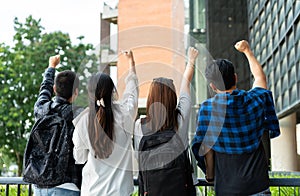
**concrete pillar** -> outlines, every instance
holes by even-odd
[[[280,124],[281,134],[278,138],[271,139],[271,155],[272,171],[297,171],[298,167],[297,163],[298,161],[297,154],[296,133],[296,113],[294,113],[284,118],[279,121]]]

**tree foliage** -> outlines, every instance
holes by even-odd
[[[19,22],[18,18],[15,18],[14,23],[15,34],[13,46],[7,46],[3,43],[0,44],[0,80],[1,84],[0,91],[1,96],[0,101],[0,133],[1,137],[0,144],[2,146],[1,153],[10,157],[12,161],[16,163],[19,167],[19,175],[21,174],[23,155],[29,133],[34,122],[33,111],[33,107],[38,95],[40,84],[42,80],[44,72],[48,65],[48,60],[50,56],[57,54],[61,54],[61,65],[58,69],[58,71],[69,69],[81,74],[80,79],[84,85],[89,72],[97,71],[97,54],[88,52],[93,51],[94,47],[92,44],[82,44],[83,37],[79,37],[80,41],[79,45],[72,45],[69,35],[58,31],[50,33],[43,33],[44,28],[41,25],[41,19],[37,20],[30,16],[23,23]],[[85,106],[83,95],[78,103]],[[80,93],[85,96],[85,87],[82,87]]]

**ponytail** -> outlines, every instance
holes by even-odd
[[[114,87],[113,83],[110,77],[105,74],[98,74],[91,78],[89,85],[89,94],[90,100],[89,105],[90,111],[89,113],[88,130],[90,142],[92,147],[95,152],[94,157],[100,159],[105,159],[109,157],[112,153],[114,146],[114,138],[113,121],[114,121],[112,109],[112,94]]]
[[[99,108],[98,106],[98,111],[96,111],[93,119],[93,123],[89,124],[93,125],[89,130],[89,135],[92,147],[95,152],[95,158],[104,159],[109,157],[113,150],[113,133],[112,131],[113,125],[110,121],[112,114],[111,109],[107,109],[101,106]]]

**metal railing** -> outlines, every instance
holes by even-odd
[[[278,196],[282,196],[280,195],[287,196],[300,196],[300,178],[270,178],[270,188],[271,190],[277,188],[276,193],[271,195]],[[215,192],[212,190],[213,184],[208,183],[203,179],[198,179],[198,183],[194,186],[202,187],[201,195],[211,195]],[[211,194],[208,193],[210,192]]]
[[[11,195],[15,195],[20,196],[21,194],[21,187],[25,187],[26,191],[28,194],[28,196],[31,196],[33,192],[32,189],[32,185],[27,183],[22,180],[22,177],[0,177],[0,191],[0,195],[2,196],[3,195],[7,196]],[[9,188],[13,186],[16,186],[16,192],[13,190]],[[6,187],[2,187],[1,185],[3,185]]]
[[[11,196],[11,195],[15,195],[20,196],[21,194],[21,186],[24,187],[22,188],[27,187],[29,188],[26,188],[25,195],[32,196],[33,192],[32,189],[32,185],[24,182],[21,177],[0,177],[0,195]],[[277,187],[278,189],[278,194],[275,195],[299,195],[300,195],[300,178],[270,178],[270,187]],[[196,186],[202,189],[201,194],[202,195],[209,195],[208,193],[214,194],[213,193],[213,184],[211,184],[207,183],[204,179],[200,178],[199,177],[198,182],[195,186]],[[285,189],[284,191],[285,186],[286,187],[293,187],[293,189],[287,194]],[[13,192],[10,188],[15,185],[17,190]],[[137,186],[138,184],[138,180],[134,178],[134,185]],[[24,196],[24,192],[23,190],[23,194]]]

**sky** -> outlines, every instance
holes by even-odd
[[[76,38],[80,36],[84,36],[83,43],[90,43],[96,46],[100,43],[100,12],[102,12],[103,0],[50,0],[52,1],[44,0],[9,0],[1,4],[0,11],[0,43],[4,42],[7,45],[13,45],[13,35],[15,34],[14,27],[14,18],[17,17],[20,22],[24,23],[26,18],[30,15],[32,15],[34,19],[41,19],[41,26],[45,27],[45,32],[61,31],[64,33],[69,33],[73,45],[78,43]],[[108,0],[108,4],[116,2],[113,0]]]

